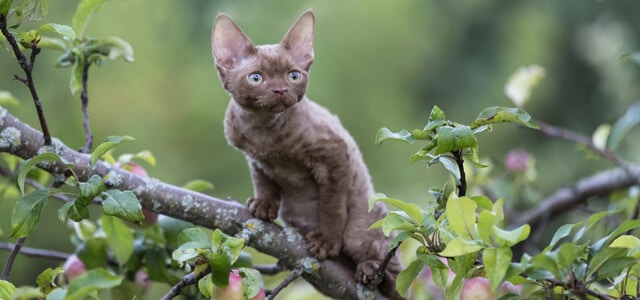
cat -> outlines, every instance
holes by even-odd
[[[224,88],[232,97],[227,109],[224,121],[224,133],[229,144],[243,153],[248,163],[254,187],[254,196],[248,199],[247,204],[252,214],[258,218],[271,221],[279,216],[286,226],[293,227],[306,236],[310,252],[320,259],[335,258],[343,252],[356,266],[353,271],[355,279],[365,284],[369,281],[389,251],[392,237],[385,237],[380,229],[367,230],[372,223],[386,216],[388,212],[383,203],[376,203],[372,211],[368,212],[368,200],[374,193],[372,182],[361,154],[354,140],[334,115],[305,96],[311,65],[314,59],[313,42],[315,26],[315,17],[312,11],[306,11],[286,34],[280,44],[255,46],[230,17],[221,13],[214,22],[212,32],[212,52],[217,70]],[[402,267],[397,257],[393,257],[387,267],[380,291],[390,299],[401,299],[395,288],[396,277]]]

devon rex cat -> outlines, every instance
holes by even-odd
[[[212,52],[218,72],[224,87],[233,97],[226,111],[224,131],[227,141],[244,154],[248,162],[254,185],[254,196],[247,201],[251,213],[258,218],[271,221],[280,216],[285,225],[297,228],[308,240],[309,250],[320,259],[337,257],[342,251],[357,266],[354,271],[356,280],[366,283],[378,268],[390,248],[391,237],[385,237],[379,229],[367,230],[372,223],[389,213],[382,203],[377,203],[372,211],[368,213],[368,199],[375,193],[369,175],[357,145],[335,115],[305,97],[310,67],[314,59],[313,44],[315,17],[311,11],[306,11],[278,44],[255,46],[230,17],[222,14],[214,21],[212,32]],[[396,277],[402,267],[395,256],[387,267],[381,290],[388,298],[401,299],[395,289]]]

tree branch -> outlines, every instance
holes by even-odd
[[[211,272],[210,267],[207,267],[206,269],[199,273],[192,272],[182,277],[180,281],[171,288],[160,300],[170,300],[177,296],[181,293],[184,288],[190,285],[197,284],[197,282]]]
[[[83,147],[80,152],[85,153],[90,153],[92,147],[93,141],[93,137],[90,126],[90,120],[88,112],[88,103],[89,99],[88,92],[88,76],[89,70],[91,63],[85,58],[82,63],[83,63],[82,82],[82,88],[80,96],[81,100],[81,108],[83,115],[83,126],[85,130],[85,142]]]
[[[23,246],[26,239],[26,238],[22,237],[24,238],[19,238],[14,246],[7,259],[5,266],[1,275],[0,278],[8,281],[10,278],[10,273],[14,263],[15,259],[20,252],[20,251]]]
[[[548,219],[565,212],[569,209],[585,201],[593,196],[607,194],[617,190],[628,188],[639,183],[638,179],[640,175],[640,165],[630,165],[624,170],[619,168],[603,171],[582,179],[572,186],[567,187],[560,189],[539,203],[533,208],[525,212],[512,222],[510,227],[514,228],[524,224],[529,224],[532,228],[532,232],[540,224],[542,220]]]
[[[89,166],[89,155],[72,150],[57,139],[53,139],[52,146],[43,146],[42,134],[14,117],[5,109],[0,106],[0,152],[5,152],[26,159],[36,156],[41,151],[54,152],[67,161],[73,163],[73,170],[80,181],[86,181],[94,174],[107,178],[106,183],[112,188],[133,191],[139,199],[143,208],[209,228],[218,228],[228,234],[244,238],[247,245],[261,252],[278,258],[279,263],[291,270],[299,266],[303,268],[303,277],[321,292],[333,298],[346,299],[357,299],[356,284],[353,278],[353,273],[350,269],[334,260],[319,261],[308,254],[306,241],[295,229],[282,227],[270,222],[266,222],[253,218],[245,206],[233,201],[227,201],[167,184],[153,178],[144,178],[101,162]],[[63,163],[41,165],[43,169],[54,175],[62,175],[67,168]]]
[[[19,254],[31,257],[47,258],[52,259],[65,261],[70,254],[53,250],[49,250],[27,247],[22,247],[19,252]],[[7,243],[3,242],[0,242],[0,249],[6,250],[10,250],[15,249],[16,244]]]
[[[16,75],[16,77],[28,87],[32,97],[43,133],[44,143],[46,145],[51,145],[51,138],[41,102],[36,90],[32,75],[32,71],[36,56],[40,53],[40,49],[37,45],[38,41],[33,41],[31,45],[31,51],[30,61],[27,62],[27,59],[20,49],[18,43],[10,32],[8,32],[6,15],[0,15],[0,30],[5,37],[12,48],[15,56],[20,66],[23,70],[26,76],[26,79],[22,79]]]

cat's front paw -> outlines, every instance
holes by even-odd
[[[306,236],[309,246],[309,251],[319,259],[322,260],[329,258],[338,256],[342,247],[342,242],[341,238],[332,238],[325,236],[321,231],[311,231]]]
[[[252,215],[260,219],[268,221],[272,221],[276,219],[278,214],[279,206],[279,202],[274,201],[270,201],[265,199],[251,197],[247,201],[247,205]]]
[[[380,267],[380,262],[376,260],[368,260],[358,264],[354,277],[355,280],[364,284],[367,284],[372,281],[375,274]]]

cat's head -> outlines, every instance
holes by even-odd
[[[214,22],[212,32],[212,53],[215,60],[215,64],[224,87],[233,97],[240,106],[247,110],[274,113],[280,113],[303,99],[307,87],[309,70],[314,58],[313,47],[313,39],[315,18],[313,12],[307,10],[291,28],[280,43],[273,45],[267,45],[255,46],[230,17],[222,14],[218,16]]]

